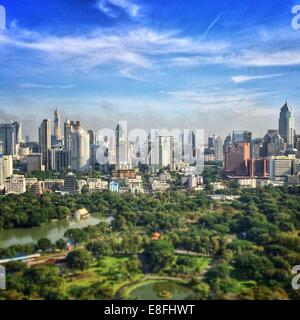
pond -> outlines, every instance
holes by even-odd
[[[53,242],[63,238],[64,233],[69,229],[76,228],[84,228],[88,226],[96,225],[103,221],[109,223],[113,220],[113,217],[105,216],[99,213],[95,213],[90,215],[88,219],[80,221],[77,221],[73,219],[69,220],[62,220],[46,224],[40,227],[14,229],[4,230],[0,231],[0,247],[5,248],[13,245],[22,244],[35,243],[41,238],[47,238]]]
[[[183,285],[173,281],[158,281],[154,282],[147,282],[140,285],[136,287],[130,291],[129,296],[134,299],[143,300],[183,300],[187,299],[192,292],[192,290]],[[166,298],[160,296],[165,293],[167,293]]]

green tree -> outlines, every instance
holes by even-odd
[[[147,261],[152,271],[157,272],[171,264],[174,258],[174,249],[173,245],[169,242],[162,240],[158,240],[160,241],[154,241],[150,243],[150,244],[146,246],[144,253],[147,259]]]
[[[67,265],[71,268],[78,269],[79,269],[82,271],[90,267],[90,266],[92,262],[92,258],[89,252],[85,250],[81,249],[82,250],[78,250],[70,252],[66,258]]]

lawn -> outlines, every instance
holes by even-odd
[[[82,272],[74,272],[70,277],[68,276],[66,280],[66,290],[73,286],[87,287],[97,282],[102,282],[109,285],[113,290],[115,292],[121,287],[125,285],[130,282],[138,280],[143,277],[142,273],[138,274],[134,274],[134,276],[130,276],[124,266],[128,262],[131,257],[103,257],[95,263],[92,267]]]

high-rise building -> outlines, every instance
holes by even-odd
[[[225,154],[227,147],[228,146],[232,144],[232,138],[230,132],[226,138],[225,138],[223,146],[223,154]]]
[[[51,148],[51,123],[50,119],[44,119],[42,122],[40,127],[39,128],[39,143],[41,148],[41,152],[43,155],[43,165],[45,166],[45,170],[49,170],[50,168],[49,155],[48,153]]]
[[[72,132],[71,123],[67,118],[64,124],[64,146],[65,150],[71,151],[71,136]]]
[[[265,178],[268,176],[269,172],[269,158],[254,158],[256,159],[251,159],[250,166],[250,176],[254,178],[254,177]]]
[[[58,110],[56,109],[54,113],[54,136],[57,142],[61,141],[62,138],[61,133],[61,129],[60,114]]]
[[[233,143],[237,144],[238,143],[251,143],[252,139],[252,133],[248,131],[234,131],[233,134]]]
[[[224,159],[223,146],[223,140],[220,135],[215,138],[214,144],[215,154],[216,161],[220,161],[221,163]]]
[[[27,171],[29,172],[38,171],[44,171],[43,158],[43,154],[41,153],[33,153],[27,156]]]
[[[161,169],[167,167],[171,170],[174,170],[174,137],[170,136],[159,136],[159,168]]]
[[[116,128],[116,163],[117,169],[128,169],[128,142],[126,130],[122,125],[123,124],[119,123]]]
[[[270,160],[270,178],[273,179],[280,178],[284,178],[292,174],[293,162],[295,158],[295,156],[278,156],[276,157],[271,157]]]
[[[208,148],[212,149],[213,148],[215,147],[215,135],[211,135],[213,136],[209,136],[208,139]]]
[[[51,170],[57,172],[65,171],[68,170],[69,157],[69,153],[66,149],[65,151],[62,146],[54,146],[49,151],[49,155]]]
[[[89,131],[88,129],[88,133],[90,137],[90,145],[96,144],[95,143],[95,135],[94,131],[90,129]]]
[[[13,175],[13,157],[10,155],[4,155],[2,158],[2,175],[3,179],[9,178],[9,177]]]
[[[22,141],[21,124],[17,123],[19,122],[13,122],[15,123],[7,124],[0,124],[0,140],[2,141],[3,145],[3,154],[6,155],[12,155],[13,157],[17,156],[18,152],[18,149],[19,145]]]
[[[64,186],[63,190],[66,192],[73,194],[78,193],[79,191],[79,186],[78,181],[76,175],[72,173],[69,173],[65,176],[64,181]]]
[[[282,108],[281,109],[279,121],[279,132],[280,136],[284,139],[287,145],[288,146],[292,147],[294,142],[294,118],[293,116],[291,107],[286,102]]]
[[[257,138],[253,140],[252,147],[253,158],[258,158],[263,157],[263,139],[261,138]]]
[[[90,137],[87,131],[82,128],[78,128],[72,132],[71,139],[71,165],[73,170],[78,171],[88,171],[90,167]]]
[[[225,156],[225,171],[227,175],[238,176],[245,176],[249,175],[250,152],[250,143],[237,143],[239,144],[229,145],[227,146]]]
[[[279,135],[278,130],[268,130],[267,134],[264,136],[263,141],[263,145],[262,149],[263,157],[277,156],[281,154],[283,152],[284,146],[284,139]]]

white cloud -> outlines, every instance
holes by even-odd
[[[161,64],[164,59],[170,61],[173,57],[190,54],[202,55],[214,54],[227,49],[228,44],[224,42],[202,42],[189,37],[182,36],[176,31],[156,31],[149,28],[142,28],[125,30],[111,29],[106,29],[96,30],[88,35],[72,36],[55,36],[33,32],[16,28],[5,34],[0,35],[0,48],[7,48],[32,50],[46,54],[56,61],[60,61],[64,62],[64,67],[71,63],[72,68],[91,68],[108,63],[115,62],[127,66],[131,66],[148,69]],[[158,58],[164,58],[157,63],[156,62]],[[16,50],[11,53],[15,54]]]
[[[272,74],[268,75],[252,76],[243,75],[240,75],[232,77],[231,80],[235,83],[239,84],[251,81],[266,79],[277,77],[281,77],[285,75],[283,74]]]
[[[18,85],[20,86],[19,87],[23,89],[70,89],[76,87],[73,85],[56,85],[32,83],[22,83]]]
[[[123,11],[124,12],[129,16],[134,18],[138,16],[141,10],[140,6],[130,0],[102,0],[98,1],[98,8],[106,15],[111,18],[117,18],[119,17],[121,12]]]

